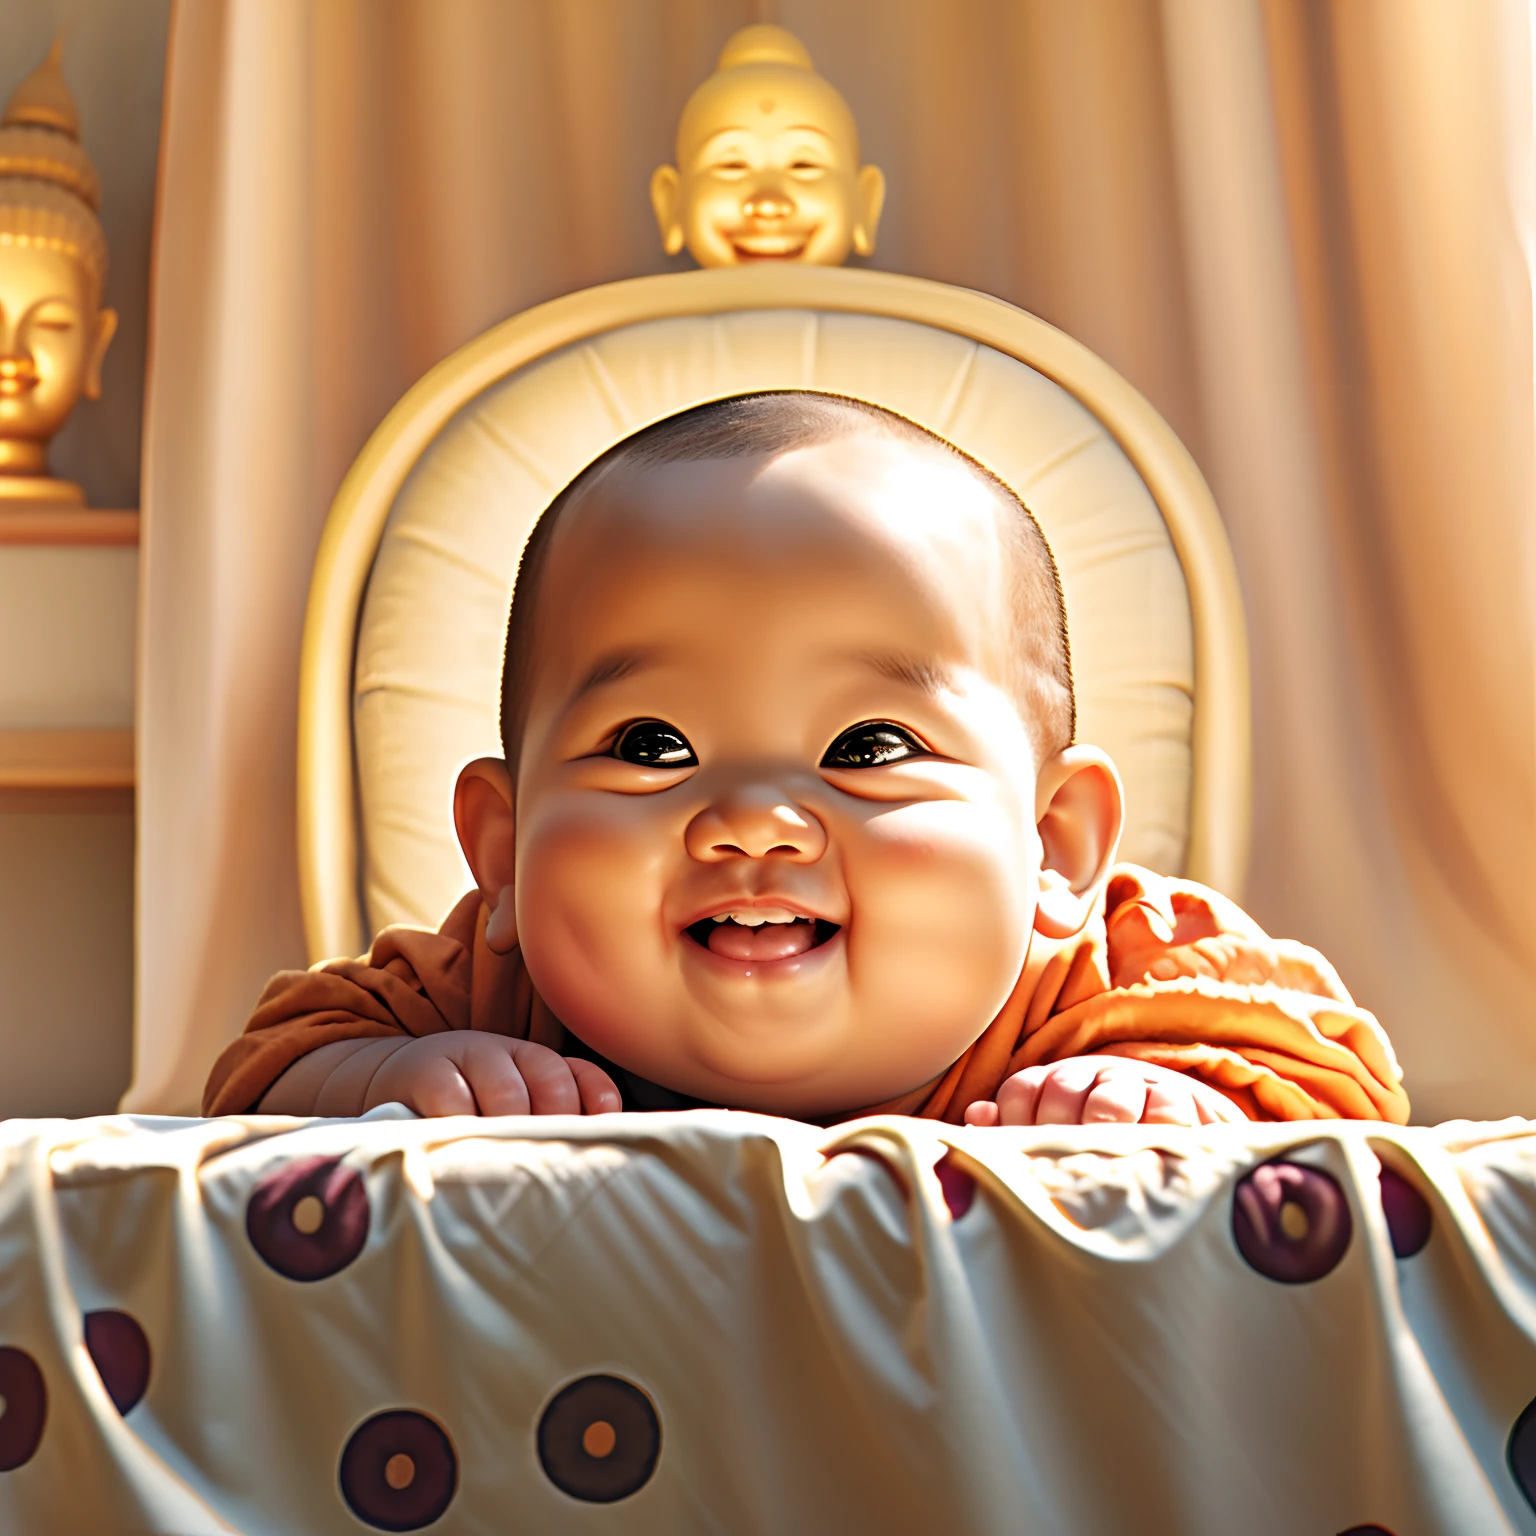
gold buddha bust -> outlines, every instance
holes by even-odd
[[[61,44],[56,41],[42,65],[18,85],[0,117],[0,503],[26,500],[78,506],[84,499],[79,487],[48,474],[47,448],[81,396],[99,398],[102,361],[118,324],[115,311],[100,306],[107,265],[107,245],[96,214],[100,189],[96,169],[79,143],[78,114],[61,72]]]
[[[761,23],[741,29],[725,45],[714,73],[692,93],[679,119],[675,164],[658,167],[651,180],[651,199],[668,255],[687,247],[701,267],[731,266],[764,260],[839,266],[852,253],[872,254],[885,192],[884,174],[875,166],[861,165],[856,123],[842,95],[815,70],[805,46],[784,28]]]

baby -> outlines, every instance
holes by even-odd
[[[786,391],[706,404],[635,434],[584,471],[546,510],[523,555],[508,632],[502,702],[504,757],[469,763],[455,787],[455,829],[477,885],[436,933],[386,929],[366,958],[278,976],[209,1079],[205,1111],[348,1115],[394,1100],[425,1114],[579,1113],[710,1104],[828,1122],[878,1110],[989,1124],[1362,1117],[1406,1122],[1408,1107],[1387,1039],[1316,952],[1272,939],[1215,892],[1113,863],[1122,821],[1120,781],[1104,752],[1077,742],[1060,582],[1041,531],[1010,489],[942,440],[889,412],[832,397]]]

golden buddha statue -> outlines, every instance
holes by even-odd
[[[658,167],[651,180],[651,198],[667,254],[687,248],[702,268],[771,260],[840,266],[851,252],[872,254],[885,192],[884,174],[874,166],[861,166],[855,121],[841,93],[816,72],[806,48],[791,33],[775,25],[759,24],[740,29],[725,45],[715,71],[690,96],[679,123],[675,164]]]
[[[56,41],[42,65],[18,85],[0,117],[0,503],[26,500],[78,506],[84,499],[79,486],[48,475],[47,449],[82,394],[89,399],[99,398],[102,361],[118,324],[115,312],[100,305],[107,264],[107,245],[95,212],[100,190],[96,169],[79,143],[78,114],[61,72],[61,44]]]

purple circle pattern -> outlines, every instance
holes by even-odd
[[[1380,1175],[1381,1200],[1395,1257],[1401,1259],[1412,1257],[1424,1248],[1431,1234],[1433,1221],[1429,1202],[1407,1178],[1383,1166]]]
[[[1512,1475],[1527,1501],[1536,1510],[1536,1400],[1532,1400],[1520,1414],[1511,1430],[1506,1450],[1507,1459]]]
[[[135,1319],[122,1311],[105,1310],[88,1313],[84,1320],[84,1333],[87,1350],[110,1397],[120,1414],[126,1415],[143,1397],[148,1385],[151,1366],[151,1351],[146,1335]]]
[[[661,1452],[661,1423],[649,1395],[632,1383],[613,1375],[593,1374],[574,1381],[557,1393],[542,1413],[535,1436],[540,1465],[556,1487],[573,1498],[592,1503],[612,1503],[638,1492],[652,1477]],[[612,1447],[605,1456],[593,1456],[586,1447],[587,1430],[597,1423],[606,1423],[613,1432]]]
[[[370,1215],[367,1194],[360,1174],[345,1167],[340,1159],[315,1156],[291,1161],[259,1182],[248,1203],[246,1223],[248,1238],[259,1256],[274,1270],[292,1280],[308,1282],[327,1278],[349,1265],[363,1249],[369,1231]],[[318,1229],[305,1233],[294,1222],[295,1207],[309,1196],[318,1200],[323,1212]]]
[[[47,1394],[43,1376],[34,1359],[25,1350],[12,1346],[0,1346],[0,1398],[4,1398],[4,1411],[0,1413],[0,1472],[11,1471],[28,1462],[35,1453],[42,1435],[47,1413]]]
[[[386,1410],[367,1419],[349,1438],[339,1463],[339,1484],[344,1500],[357,1518],[376,1529],[392,1532],[414,1531],[439,1519],[455,1497],[458,1477],[457,1459],[448,1435],[433,1418],[412,1410]],[[407,1456],[412,1464],[410,1480],[402,1487],[392,1486],[386,1471],[393,1458]]]
[[[976,1189],[976,1180],[961,1164],[951,1151],[947,1150],[935,1165],[935,1172],[952,1219],[957,1221],[968,1212],[974,1200]]]
[[[1330,1175],[1320,1169],[1281,1160],[1262,1164],[1237,1183],[1232,1206],[1232,1234],[1241,1255],[1255,1271],[1278,1283],[1297,1284],[1319,1280],[1332,1271],[1344,1256],[1352,1237],[1352,1217],[1342,1189]],[[1296,1236],[1286,1231],[1285,1206],[1296,1206],[1305,1218],[1305,1230]]]

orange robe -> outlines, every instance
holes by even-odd
[[[1407,1123],[1409,1107],[1390,1042],[1373,1015],[1355,1006],[1330,964],[1310,947],[1269,938],[1237,905],[1202,886],[1121,864],[1107,883],[1103,908],[1080,934],[1058,946],[1042,968],[1033,963],[997,1017],[944,1075],[901,1098],[855,1111],[909,1114],[961,1123],[968,1104],[992,1099],[1006,1077],[1027,1067],[1090,1053],[1121,1055],[1179,1070],[1218,1089],[1254,1120],[1349,1118]],[[480,1029],[541,1042],[565,1054],[586,1054],[538,997],[516,951],[503,956],[485,946],[486,908],[474,892],[458,903],[436,934],[398,926],[382,931],[366,957],[281,973],[270,981],[244,1031],[218,1058],[204,1091],[205,1114],[250,1112],[282,1072],[301,1056],[333,1041],[425,1035],[452,1029]]]

